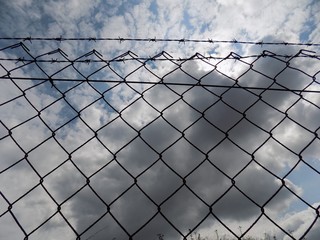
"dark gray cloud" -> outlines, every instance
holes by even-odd
[[[277,126],[285,117],[283,111],[277,109],[286,108],[295,103],[297,97],[294,93],[268,91],[264,93],[241,89],[201,88],[172,87],[176,93],[170,90],[170,86],[157,85],[144,95],[145,101],[154,106],[158,112],[147,107],[142,98],[123,116],[141,135],[119,118],[98,131],[98,138],[109,150],[104,149],[101,143],[96,141],[84,151],[78,149],[73,155],[73,160],[87,175],[94,174],[90,179],[90,185],[94,191],[87,186],[67,201],[70,221],[80,234],[85,231],[83,238],[103,239],[107,236],[111,238],[122,239],[128,234],[133,234],[156,214],[149,224],[134,236],[138,239],[157,239],[157,234],[161,233],[168,239],[174,239],[178,237],[177,233],[159,213],[156,205],[160,205],[162,214],[180,231],[185,234],[205,217],[209,210],[208,206],[217,201],[212,210],[220,220],[245,222],[258,217],[261,211],[257,204],[263,206],[276,192],[282,183],[272,173],[281,176],[287,167],[293,165],[298,157],[290,151],[299,152],[312,138],[308,132],[287,119],[281,125]],[[61,202],[84,185],[86,179],[71,165],[64,167],[67,172],[58,174],[60,179],[49,184],[55,186],[57,197]],[[193,78],[179,70],[167,76],[166,81],[171,82],[185,81],[191,83],[208,73],[203,70],[198,70],[196,64],[187,64],[183,67]],[[267,215],[287,208],[294,197],[290,192],[283,189],[265,207]],[[245,75],[238,82],[257,87],[266,87],[266,77],[258,73]],[[284,68],[272,62],[278,60],[267,59],[256,65],[260,72],[267,68],[267,76],[275,76]],[[308,79],[295,83],[289,81],[297,75],[291,70],[281,78],[282,84],[288,84],[292,88],[301,88]],[[230,80],[215,72],[202,79],[207,82],[211,81],[218,85],[229,84]],[[145,122],[134,121],[134,116],[144,111],[152,111],[153,118]],[[301,136],[293,142],[285,136],[291,133]],[[288,186],[297,193],[302,190],[298,187],[287,181]],[[268,134],[271,129],[276,140],[289,147],[288,151]],[[69,129],[70,134],[77,138],[76,131],[86,133],[79,129]],[[235,184],[239,190],[232,186],[231,178],[235,180]],[[116,223],[113,217],[121,224],[125,231]],[[110,215],[105,204],[110,204]],[[206,221],[201,227],[211,226]],[[310,114],[317,114],[318,108]],[[310,120],[311,126],[317,123]],[[257,163],[269,170],[262,169]],[[107,155],[99,154],[102,150]],[[113,153],[118,163],[113,160]],[[183,177],[187,185],[183,185]],[[133,184],[136,177],[137,185]],[[252,161],[252,155],[257,162]],[[260,93],[263,101],[259,100]],[[100,218],[99,222],[91,227]],[[182,98],[178,95],[184,93]]]

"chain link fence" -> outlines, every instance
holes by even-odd
[[[306,50],[297,50],[292,54],[281,54],[266,50],[259,54],[242,56],[234,53],[221,57],[196,54],[187,58],[176,58],[165,52],[149,57],[140,57],[129,51],[109,59],[94,50],[72,59],[60,48],[35,55],[22,42],[1,49],[0,70],[0,153],[0,239],[206,239],[302,239],[317,239],[320,227],[319,216],[320,194],[318,184],[320,177],[319,157],[320,139],[319,54]],[[278,44],[283,48],[289,47],[287,43]],[[201,236],[196,233],[202,230],[206,231]],[[293,215],[301,210],[301,215]]]

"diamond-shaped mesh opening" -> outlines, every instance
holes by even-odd
[[[15,239],[24,239],[25,236],[23,232],[13,217],[8,213],[2,216],[1,216],[0,220],[1,228],[3,229],[2,234],[8,236],[9,236]]]
[[[53,138],[50,138],[49,140],[45,142],[35,149],[28,154],[28,159],[36,171],[42,176],[46,175],[48,173],[57,167],[61,164],[67,159],[68,159],[68,155],[66,153],[60,146]]]
[[[291,150],[296,153],[298,153],[304,149],[314,138],[314,134],[294,122],[287,119],[286,119],[278,125],[273,131],[272,133],[274,138],[287,148]]]
[[[144,140],[154,149],[159,153],[163,151],[176,141],[181,135],[176,129],[169,125],[166,121],[161,118],[158,118],[151,124],[146,128],[141,131],[141,135]],[[161,129],[161,131],[157,130]]]
[[[229,182],[227,177],[220,172],[220,171],[207,161],[205,161],[196,169],[189,175],[187,179],[189,187],[204,201],[208,204],[210,204],[214,202],[226,191],[226,187],[224,183],[228,181]]]
[[[223,98],[222,98],[225,103],[237,110],[241,112],[243,112],[254,104],[258,99],[258,97],[252,93],[246,90],[239,88],[241,89],[233,89],[223,94]],[[235,101],[235,99],[239,99],[239,101]]]
[[[156,109],[159,111],[161,111],[163,110],[170,105],[180,97],[167,87],[163,85],[155,85],[155,86],[149,89],[144,95],[144,99]]]
[[[175,173],[160,161],[154,165],[146,172],[139,177],[139,185],[145,192],[149,196],[158,204],[165,200],[178,189],[181,185],[181,178]]]
[[[217,145],[225,138],[225,134],[220,130],[211,124],[203,118],[201,118],[201,119],[193,124],[192,127],[187,130],[185,136],[188,141],[189,141],[200,150],[203,152],[207,152]]]
[[[302,99],[297,103],[293,106],[293,107],[289,109],[288,114],[290,118],[300,125],[301,125],[309,130],[313,132],[317,130],[320,126],[320,123],[315,119],[320,119],[320,110],[319,106],[313,104],[303,99]]]
[[[280,91],[265,91],[261,94],[262,98],[262,100],[269,104],[272,107],[282,112],[286,112],[288,108],[290,108],[292,104],[300,98],[296,93],[288,91],[282,91],[278,90]]]
[[[245,119],[242,119],[238,124],[231,129],[229,133],[229,139],[230,139],[240,147],[248,152],[253,152],[260,146],[269,138],[269,134],[250,122]]]
[[[201,83],[204,84],[208,84],[208,86],[212,85],[213,82],[216,83],[215,85],[219,87],[216,89],[215,88],[215,93],[217,94],[225,92],[228,88],[224,88],[226,87],[230,87],[234,85],[235,83],[234,79],[225,75],[222,74],[223,72],[215,70],[208,73],[201,79]],[[217,70],[218,68],[221,65],[218,65]],[[223,88],[219,88],[220,85]]]
[[[278,110],[269,105],[269,104],[262,101],[259,101],[248,109],[246,112],[246,118],[254,124],[255,124],[263,129],[267,131],[269,131],[274,128],[277,124],[279,124],[284,117],[285,117],[284,113],[282,113]]]
[[[24,195],[36,185],[39,183],[39,178],[30,166],[25,160],[20,162],[1,174],[0,179],[0,186],[1,192],[7,197],[8,201],[13,202],[17,200]],[[21,173],[19,174],[16,176],[17,173]]]
[[[34,118],[29,121],[28,121],[21,125],[17,128],[12,129],[12,137],[15,139],[19,139],[19,143],[20,147],[26,151],[30,151],[38,145],[40,144],[48,138],[49,138],[51,133],[50,134],[49,130],[45,124],[38,118]],[[41,134],[36,134],[39,133]]]
[[[0,171],[3,172],[8,168],[12,167],[15,164],[25,157],[25,155],[23,151],[20,147],[16,145],[15,140],[9,137],[4,137],[0,142],[0,153],[3,158],[0,164]]]
[[[133,183],[133,179],[119,164],[114,161],[105,166],[101,169],[97,170],[98,172],[90,178],[90,185],[93,189],[100,197],[105,203],[109,204],[113,202],[119,198],[128,188],[130,188]]]
[[[106,146],[108,146],[108,149],[113,153],[114,153],[118,151],[122,148],[127,145],[129,141],[136,137],[137,133],[126,123],[119,118],[117,118],[117,119],[101,129],[98,133],[98,136],[102,143]]]
[[[106,236],[112,240],[113,239],[124,239],[128,238],[128,234],[124,231],[115,219],[108,213],[91,227],[92,228],[86,229],[87,231],[82,234],[81,238],[88,239],[96,239],[105,238]]]
[[[81,114],[81,118],[89,127],[95,131],[99,130],[102,126],[108,124],[109,122],[117,117],[116,115],[112,114],[113,110],[107,102],[101,97],[101,99],[98,99],[93,102],[89,105],[82,109]]]
[[[254,220],[250,220],[251,217],[255,217],[255,219],[259,216],[261,212],[259,207],[241,192],[234,187],[233,187],[216,203],[213,206],[213,211],[216,215],[222,222],[230,220],[240,221],[245,219],[248,220],[247,224],[249,225],[250,221],[252,224]],[[237,228],[231,228],[232,231],[236,233],[238,232]]]
[[[286,208],[283,208],[283,206],[288,205],[292,202],[296,203],[297,201],[301,201],[294,195],[292,195],[290,191],[286,188],[282,188],[271,200],[266,207],[265,212],[271,221],[275,222],[279,222],[278,227],[278,236],[284,237],[287,235],[291,235],[293,239],[301,239],[304,233],[308,232],[307,229],[308,228],[316,227],[318,223],[313,221],[316,219],[316,214],[314,210],[317,206],[304,207],[302,211],[297,215],[291,214],[286,212]],[[286,201],[281,203],[279,200],[284,198],[286,195],[291,197]],[[298,223],[299,228],[293,228],[294,225],[293,222]],[[284,220],[280,222],[280,219],[277,219],[277,215],[280,216]],[[288,186],[292,184],[286,180],[285,185]]]
[[[67,239],[71,239],[75,237],[75,233],[73,231],[65,221],[61,215],[58,212],[54,215],[39,228],[35,231],[33,231],[31,235],[28,237],[31,239],[36,239],[53,238],[60,234],[63,236]]]
[[[184,130],[197,120],[201,115],[201,114],[196,112],[196,111],[181,100],[170,106],[170,108],[166,109],[163,114],[164,118],[171,124],[179,130],[182,131]]]
[[[76,118],[77,114],[73,109],[66,105],[65,105],[60,101],[59,101],[47,106],[42,110],[40,111],[41,113],[40,118],[47,124],[50,129],[54,130],[58,129],[67,124],[72,119]],[[60,115],[64,115],[61,118]]]
[[[243,191],[246,195],[252,199],[261,206],[269,200],[276,191],[278,189],[278,185],[276,184],[277,180],[274,176],[267,171],[254,163],[249,164],[246,168],[235,178],[237,187]],[[254,181],[251,180],[254,179]]]
[[[91,225],[104,216],[107,211],[107,207],[94,193],[90,188],[86,186],[70,199],[70,210],[73,212],[79,212],[79,216],[72,215],[75,219],[75,224],[77,232],[81,233],[86,231],[87,227]]]
[[[207,213],[207,208],[205,204],[196,196],[185,187],[183,187],[164,203],[161,208],[163,214],[179,231],[185,235],[188,233],[190,228],[194,228],[199,222]],[[182,197],[183,201],[180,201]],[[188,221],[189,218],[192,221]]]
[[[131,104],[129,108],[125,109],[122,113],[122,117],[132,126],[137,129],[140,129],[144,127],[154,120],[156,118],[159,116],[159,113],[148,104],[141,98],[138,99],[138,100]]]
[[[22,124],[34,117],[35,117],[37,113],[27,101],[24,97],[20,97],[14,101],[11,101],[5,105],[0,107],[1,120],[9,129],[14,127],[17,125]],[[18,111],[18,114],[15,114],[15,111]],[[11,117],[14,116],[13,118]]]
[[[317,92],[316,91],[320,89],[320,84],[318,83],[317,85],[313,84],[306,88],[306,90],[314,91],[316,92],[311,92],[303,93],[302,95],[305,100],[312,104],[316,104],[314,105],[319,106],[319,102],[320,102],[317,96]]]
[[[68,152],[70,153],[75,151],[80,147],[81,147],[91,140],[94,135],[94,133],[84,122],[77,118],[72,120],[62,127],[58,129],[55,133],[55,138],[60,145],[61,146]]]
[[[299,161],[299,157],[294,153],[291,152],[291,151],[281,144],[273,139],[269,139],[269,140],[255,152],[255,160],[262,166],[270,171],[275,175],[279,177],[281,177],[285,176],[292,167]]]
[[[242,117],[242,115],[228,105],[220,101],[219,101],[211,107],[205,112],[205,116],[208,122],[209,122],[219,129],[224,132],[226,132],[234,126]]]
[[[225,174],[231,177],[235,176],[237,174],[239,170],[243,168],[250,162],[252,158],[251,156],[229,140],[227,138],[223,141],[212,150],[209,154],[209,159],[211,163],[219,169]]]
[[[30,232],[42,225],[43,221],[44,222],[51,217],[50,216],[56,212],[56,205],[52,200],[42,188],[38,186],[38,187],[33,190],[23,197],[24,198],[13,205],[12,211],[17,218],[24,230],[29,233]],[[30,221],[31,214],[33,217],[33,221]]]
[[[125,169],[129,172],[134,176],[138,175],[144,171],[153,164],[158,158],[159,157],[157,153],[140,138],[136,138],[128,145],[120,151],[117,155],[117,159],[121,165],[125,167]]]
[[[213,95],[211,90],[214,90],[211,88],[194,87],[188,91],[183,95],[183,99],[193,108],[200,113],[201,113],[208,108],[214,103],[219,100],[219,96]]]
[[[157,82],[159,81],[159,77],[157,75],[156,76],[152,70],[151,72],[149,68],[147,65],[143,65],[143,63],[136,62],[138,63],[132,67],[134,71],[130,71],[130,68],[126,69],[129,73],[126,77],[126,81],[133,82]],[[130,84],[130,86],[138,90],[139,89],[141,90],[142,85],[140,84]],[[133,68],[136,67],[136,69]]]
[[[94,90],[91,86],[87,84],[82,83],[78,85],[66,92],[65,95],[64,99],[68,105],[70,107],[79,112],[81,112],[84,108],[93,103],[93,102],[101,97],[101,95]]]
[[[88,142],[80,148],[79,148],[74,152],[72,154],[72,159],[76,166],[87,176],[89,176],[93,174],[98,170],[102,168],[113,160],[113,155],[95,138]],[[92,151],[91,155],[89,152]],[[90,167],[87,166],[90,165]]]
[[[17,96],[22,96],[22,93],[20,89],[15,85],[13,81],[1,81],[0,84],[0,88],[6,90],[8,94],[2,94],[0,97],[1,104],[2,103],[9,101],[14,98],[19,97]]]
[[[303,88],[301,89],[305,88],[310,85],[313,81],[313,79],[309,77],[304,73],[295,69],[291,69],[289,68],[281,72],[276,78],[276,83],[282,86],[283,87],[291,89],[294,87]],[[290,81],[287,80],[290,79]]]
[[[319,162],[318,159],[318,150],[320,146],[320,140],[317,138],[315,138],[301,154],[305,162],[313,166],[317,169],[317,167],[316,167]],[[314,165],[315,164],[317,165]]]
[[[313,170],[319,168],[320,164],[318,160],[315,160],[311,161],[306,162],[308,163],[300,162],[299,163],[296,167],[286,178],[290,180],[293,184],[293,186],[297,187],[303,190],[302,191],[301,193],[298,189],[293,189],[292,186],[288,186],[291,190],[299,196],[305,201],[311,205],[312,204],[317,201],[317,193],[313,190],[316,189],[317,182],[318,184],[320,180],[320,178],[319,174],[315,171]],[[300,176],[303,176],[303,180],[300,179]]]
[[[195,147],[186,140],[183,138],[176,142],[176,143],[163,153],[162,158],[167,165],[169,166],[176,172],[181,176],[185,176],[189,173],[198,165],[205,159],[205,155]],[[180,154],[183,153],[185,154]]]
[[[275,57],[271,57],[267,58],[258,58],[254,63],[253,68],[252,66],[253,71],[258,73],[262,75],[268,76],[268,78],[274,79],[278,74],[282,72],[283,69],[286,69],[287,65],[285,60],[284,62],[283,59]]]
[[[279,190],[275,191],[274,195],[266,205],[265,207],[266,213],[271,219],[277,215],[273,214],[277,211],[284,213],[286,212],[286,208],[283,206],[290,205],[290,202],[298,201],[298,198],[294,195],[292,195],[288,189],[292,188],[293,187],[295,191],[299,191],[302,190],[297,187],[293,186],[290,180],[284,180],[282,183],[279,179],[276,183],[278,185],[278,189]],[[281,199],[284,200],[284,199],[287,201],[281,201]]]
[[[260,72],[255,71],[251,71],[248,69],[246,69],[247,71],[243,77],[241,76],[239,80],[239,85],[243,87],[254,87],[267,88],[271,85],[272,85],[274,81],[273,80],[270,76],[261,74]],[[250,91],[251,91],[255,92],[254,88],[253,90],[250,89]],[[258,91],[263,91],[264,89],[260,90]]]
[[[144,227],[135,235],[134,234],[133,239],[137,240],[142,239],[146,239],[150,237],[156,239],[165,239],[167,235],[168,236],[173,236],[177,239],[180,239],[178,238],[182,236],[181,235],[177,233],[177,231],[169,224],[167,220],[163,218],[160,214],[158,214]]]
[[[56,102],[62,105],[64,101],[58,101],[61,100],[63,96],[61,92],[57,90],[52,88],[52,84],[47,81],[43,81],[39,83],[34,83],[32,88],[28,89],[25,93],[26,98],[30,101],[34,108],[35,108],[39,111],[46,109],[48,107]],[[37,101],[37,98],[39,95],[42,96],[41,101]],[[58,83],[61,84],[63,83]]]
[[[133,88],[126,84],[117,84],[109,91],[108,92],[105,96],[106,101],[112,106],[115,111],[120,112],[124,110],[129,106],[136,101],[136,99],[140,97],[139,95]]]
[[[80,189],[85,185],[86,181],[84,177],[69,160],[62,165],[61,165],[53,171],[48,174],[45,178],[44,183],[45,188],[47,189],[58,204],[62,203],[74,195]],[[59,191],[60,188],[63,188],[63,191]]]
[[[138,229],[147,223],[157,211],[156,206],[135,186],[134,186],[112,205],[111,210],[110,210],[115,217],[120,223],[131,235]],[[138,210],[143,207],[144,211],[143,213]]]
[[[40,48],[64,45],[68,39],[53,39],[56,44],[34,44],[30,37],[17,44],[0,49],[0,238],[21,239],[84,239],[88,240],[113,239],[197,240],[204,239],[319,239],[319,204],[318,183],[320,179],[319,149],[320,139],[319,57],[318,53],[282,43],[276,43],[284,48],[286,55],[271,52],[276,46],[255,55],[247,54],[253,49],[240,45],[237,49],[247,53],[244,57],[233,52],[225,56],[209,56],[196,53],[188,58],[173,56],[164,51],[152,56],[139,56],[130,51],[121,53],[116,49],[102,54],[96,50],[85,51],[94,41],[76,43],[82,54],[67,54],[60,47],[44,53]],[[120,41],[124,50],[132,40],[116,39],[102,39]],[[156,39],[140,39],[140,44],[146,41],[157,43]],[[183,40],[172,39],[173,42],[190,44]],[[234,40],[228,44],[245,44]],[[108,49],[112,48],[108,45],[98,45]],[[214,39],[203,42],[213,44]],[[209,49],[211,54],[219,48]],[[26,45],[36,48],[29,51]],[[264,47],[263,42],[254,44]]]

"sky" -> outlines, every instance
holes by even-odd
[[[199,0],[195,1],[143,0],[111,1],[95,0],[71,1],[53,0],[0,0],[0,38],[32,38],[17,46],[18,40],[0,40],[0,239],[65,239],[77,239],[76,232],[83,240],[122,239],[158,239],[161,235],[166,240],[182,239],[181,233],[191,240],[190,230],[210,239],[239,237],[243,234],[257,238],[300,239],[310,226],[316,221],[305,237],[309,240],[320,239],[320,222],[319,217],[320,195],[317,184],[320,180],[320,128],[319,63],[319,46],[257,45],[231,43],[214,43],[142,41],[36,41],[32,37],[60,38],[118,38],[219,40],[265,42],[320,43],[320,2],[316,0],[255,1],[251,0]],[[103,82],[54,82],[37,80],[50,78],[58,79],[80,79],[121,81],[125,79],[131,83]],[[269,87],[308,90],[300,94],[289,91],[262,90]],[[213,58],[182,61],[196,54]],[[91,60],[83,63],[58,62],[67,59]],[[252,57],[237,59],[226,57],[231,53]],[[31,57],[50,61],[26,64]],[[271,53],[280,54],[299,57],[283,58]],[[268,53],[268,57],[256,57],[264,51]],[[200,82],[212,87],[192,86]],[[236,79],[239,85],[248,89],[233,87]],[[137,57],[156,59],[145,62]],[[35,80],[18,80],[19,76]],[[153,84],[161,80],[166,84]],[[22,59],[13,61],[5,59]]]

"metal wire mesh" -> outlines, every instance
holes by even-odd
[[[320,170],[310,159],[319,149],[320,88],[318,79],[320,58],[316,53],[305,50],[301,50],[291,55],[281,55],[267,50],[258,55],[242,56],[232,53],[223,57],[204,56],[198,53],[188,58],[175,58],[166,52],[150,57],[140,57],[129,51],[111,59],[105,59],[96,49],[71,60],[63,50],[58,49],[33,56],[23,42],[2,48],[0,65],[2,94],[0,106],[1,150],[1,206],[0,221],[17,226],[14,234],[22,239],[36,239],[37,234],[58,219],[60,223],[68,228],[75,239],[112,239],[108,227],[113,224],[121,234],[113,239],[143,239],[143,232],[158,228],[154,227],[159,222],[181,239],[191,239],[193,233],[210,219],[219,224],[235,239],[244,239],[263,218],[290,239],[308,239],[308,233],[319,225],[319,206],[312,205],[291,183],[290,176],[303,166],[318,177]],[[275,219],[270,211],[282,195],[289,196],[310,209],[310,221],[301,235],[297,236]],[[229,225],[224,211],[233,212],[236,219],[249,204],[253,210],[253,220],[239,232]],[[185,220],[177,221],[177,215],[197,210],[192,226],[184,226]],[[258,183],[260,178],[272,183],[273,188],[269,191],[262,189],[267,183]],[[156,239],[166,239],[166,232],[152,232]],[[76,202],[91,202],[86,209],[77,207]],[[136,217],[130,216],[135,207],[144,213]],[[81,213],[84,219],[71,215],[70,210]],[[319,196],[319,190],[314,188],[314,194]],[[32,220],[33,211],[38,217]],[[127,215],[119,212],[129,211]],[[182,212],[176,211],[181,206]],[[32,205],[33,209],[26,211]]]

